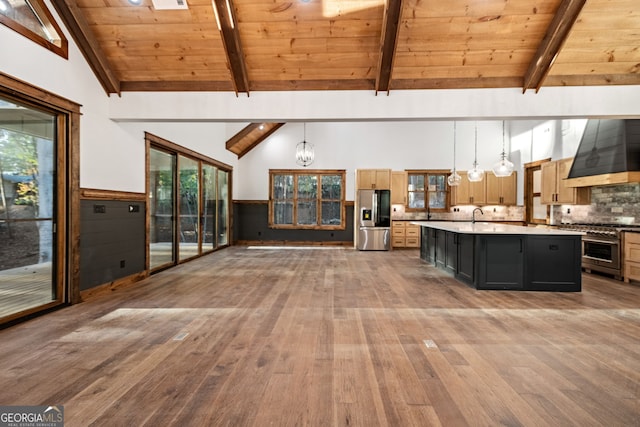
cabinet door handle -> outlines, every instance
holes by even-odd
[[[523,251],[523,243],[522,239],[519,239],[519,247],[520,245],[519,252],[522,253]]]

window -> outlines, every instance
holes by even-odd
[[[68,58],[68,43],[61,30],[42,0],[0,0],[0,23],[1,23],[28,38],[38,44],[48,49],[66,59]]]
[[[344,199],[345,179],[345,170],[330,171],[322,170],[310,171],[270,170],[269,226],[275,228],[345,229]]]
[[[449,188],[447,184],[447,171],[435,170],[427,170],[423,171],[408,171],[408,209],[419,210],[444,211],[449,210]]]

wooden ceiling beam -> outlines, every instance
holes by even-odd
[[[109,62],[103,52],[100,48],[101,44],[96,38],[75,0],[52,0],[53,5],[64,22],[82,53],[92,69],[98,80],[103,87],[107,94],[115,93],[120,95],[121,90],[120,85],[120,81],[111,67]]]
[[[523,92],[534,87],[537,93],[542,85],[563,45],[565,42],[569,33],[578,17],[587,0],[563,0],[555,14],[549,27],[530,64],[524,77]]]
[[[245,93],[249,96],[249,80],[245,61],[234,11],[232,0],[212,0],[212,3],[219,31],[220,31],[230,70],[236,94],[241,93]]]
[[[241,130],[226,142],[226,149],[236,154],[239,160],[242,157],[267,138],[286,123],[251,123]]]
[[[394,61],[398,35],[400,18],[402,11],[402,0],[388,0],[384,12],[381,36],[378,69],[378,73],[376,79],[376,94],[380,91],[386,91],[388,95],[390,88],[390,84]]]

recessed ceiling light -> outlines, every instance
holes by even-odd
[[[129,3],[135,6],[138,6],[142,4],[143,0],[128,0]]]

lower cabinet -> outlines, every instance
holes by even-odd
[[[431,264],[435,264],[436,242],[437,230],[425,227],[421,227],[420,251],[420,255],[421,259]]]
[[[464,234],[422,227],[420,255],[423,260],[451,274],[459,280],[472,286],[477,289],[488,290],[517,290],[579,292],[581,288],[581,236],[561,236]]]
[[[392,248],[420,248],[420,226],[412,224],[408,221],[394,220],[392,223]]]
[[[474,284],[474,266],[475,264],[474,259],[475,249],[474,251],[475,238],[473,235],[465,234],[458,234],[457,241],[457,257],[458,255],[456,278],[469,284]]]
[[[527,288],[531,290],[577,291],[581,291],[581,269],[566,268],[571,265],[581,265],[581,240],[570,237],[548,237],[528,236],[527,241],[527,249],[526,270],[528,278]]]
[[[624,261],[624,281],[628,283],[631,280],[640,281],[640,233],[632,232],[624,232],[624,248],[623,252],[624,256],[623,263]]]
[[[435,238],[435,242],[434,249],[435,247],[434,259],[434,263],[438,268],[445,269],[447,264],[446,259],[447,252],[446,249],[446,244],[447,240],[446,238],[447,232],[443,230],[436,230]]]
[[[477,242],[477,272],[476,289],[485,289],[520,290],[524,288],[524,237],[520,236],[506,235],[487,236],[486,235],[476,236]]]

